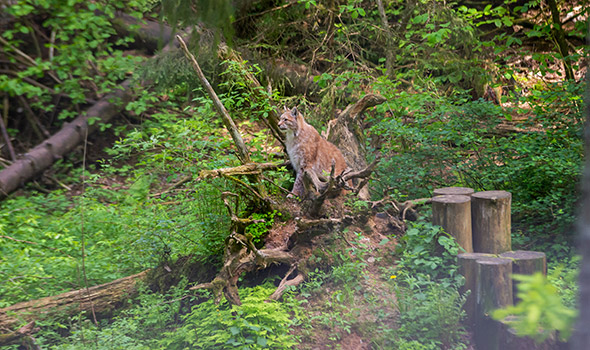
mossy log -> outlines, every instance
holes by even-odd
[[[526,251],[518,250],[520,251],[511,251],[500,254],[500,257],[513,260],[512,269],[513,274],[518,274],[531,275],[538,272],[543,273],[545,276],[547,272],[546,256],[544,252]],[[513,288],[514,304],[519,300],[517,296],[517,289],[518,281],[513,281]]]
[[[446,187],[442,188],[434,189],[432,197],[433,196],[434,197],[444,195],[463,195],[468,196],[472,195],[475,191],[471,188],[465,187]]]
[[[490,258],[476,261],[477,267],[476,303],[475,324],[475,338],[476,346],[481,350],[502,350],[500,346],[500,342],[502,331],[502,327],[501,323],[496,321],[491,318],[491,312],[496,309],[512,305],[513,301],[512,288],[512,259],[499,258]]]
[[[477,276],[478,268],[477,261],[479,261],[496,257],[495,255],[482,253],[462,253],[457,256],[457,260],[460,274],[465,277],[465,285],[459,290],[463,294],[469,292],[468,296],[463,307],[466,314],[466,323],[469,329],[473,329],[475,325],[476,299]]]
[[[467,253],[473,252],[472,237],[471,208],[470,197],[462,195],[443,195],[432,198],[432,220],[433,224],[442,226],[446,232],[453,236],[459,245]]]
[[[53,296],[18,303],[8,307],[0,309],[0,329],[14,329],[19,323],[26,322],[30,322],[52,314],[73,314],[83,312],[94,314],[96,317],[108,315],[116,308],[122,305],[131,297],[137,294],[138,290],[138,284],[146,280],[149,270],[140,273],[103,284],[99,285],[72,291]]]
[[[475,252],[498,254],[511,250],[511,193],[504,191],[485,191],[474,193],[471,197],[472,208],[471,206],[473,242],[473,248]]]

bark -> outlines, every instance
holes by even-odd
[[[348,106],[336,119],[329,122],[326,131],[323,135],[327,140],[335,144],[341,150],[349,168],[354,171],[358,171],[367,168],[366,152],[365,145],[365,138],[363,130],[363,121],[362,114],[366,109],[380,104],[386,101],[384,97],[373,94],[367,94],[357,102]],[[363,186],[359,193],[359,198],[366,200],[370,199],[369,192],[367,187]]]
[[[107,95],[87,110],[86,114],[78,117],[71,122],[66,124],[61,130],[31,150],[18,160],[0,172],[0,197],[4,197],[41,173],[59,159],[71,151],[89,135],[97,129],[101,123],[105,123],[119,113],[132,98],[132,93],[130,86],[132,81],[128,79],[122,83],[120,87],[113,92]]]
[[[227,176],[246,175],[260,175],[263,171],[268,170],[274,170],[287,164],[283,163],[248,163],[243,165],[231,168],[225,168],[210,170],[202,170],[199,174],[200,179],[207,179]]]
[[[82,312],[93,312],[97,315],[109,315],[115,309],[137,294],[137,288],[138,284],[146,280],[149,270],[137,274],[119,279],[111,282],[87,288],[72,291],[57,295],[29,301],[18,303],[8,307],[0,309],[0,329],[12,329],[23,321],[30,322],[52,314],[56,314],[65,313],[70,315]]]
[[[436,225],[442,226],[446,232],[453,236],[458,244],[467,253],[473,252],[472,236],[471,207],[470,197],[462,195],[443,195],[432,198],[432,222]]]
[[[385,49],[386,59],[386,69],[387,75],[391,78],[393,78],[393,66],[395,57],[394,54],[393,38],[393,34],[389,25],[388,21],[383,4],[382,0],[377,0],[378,11],[382,22],[383,29],[385,33],[385,41],[386,45]]]
[[[564,30],[563,31],[562,24],[560,18],[560,13],[555,0],[547,0],[547,3],[550,9],[552,17],[553,25],[553,29],[558,48],[563,60],[564,68],[567,80],[574,80],[574,75],[573,71],[569,57],[569,51]]]
[[[163,47],[167,43],[173,39],[173,31],[171,27],[161,22],[157,22],[149,20],[142,23],[132,16],[119,11],[116,15],[115,19],[112,21],[113,27],[117,32],[118,36],[122,37],[133,36],[135,42],[129,47],[145,50],[152,54]]]
[[[468,328],[473,330],[475,327],[476,301],[476,289],[478,280],[477,277],[477,262],[496,257],[492,254],[478,253],[463,253],[458,255],[457,260],[459,268],[459,272],[465,279],[465,284],[461,288],[460,292],[463,294],[469,292],[469,294],[463,307],[466,313],[466,324]]]
[[[10,345],[17,344],[21,344],[26,349],[40,349],[35,343],[34,339],[31,335],[39,330],[35,326],[35,322],[30,322],[17,330],[9,333],[4,334],[0,334],[0,347]]]
[[[513,301],[512,288],[512,263],[510,259],[498,258],[491,258],[484,260],[477,260],[477,267],[476,305],[475,324],[475,340],[477,348],[481,350],[502,350],[500,345],[502,330],[502,324],[492,319],[490,315],[493,310],[511,305]]]
[[[476,193],[471,196],[472,210],[471,209],[472,217],[473,247],[475,252],[499,254],[511,250],[511,193],[504,191],[485,191]]]

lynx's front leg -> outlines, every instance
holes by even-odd
[[[288,198],[300,197],[302,196],[304,191],[303,176],[301,172],[297,172],[293,188],[291,192],[287,197]]]

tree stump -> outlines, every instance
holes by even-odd
[[[500,345],[500,340],[502,332],[502,327],[501,323],[494,320],[490,317],[491,312],[496,309],[512,305],[513,300],[512,291],[512,260],[504,258],[488,258],[488,259],[476,261],[477,270],[476,304],[475,327],[475,339],[477,348],[481,350],[501,350]]]
[[[542,272],[545,276],[547,272],[546,257],[545,253],[532,251],[510,251],[501,254],[499,257],[511,259],[513,263],[512,266],[512,274],[520,274],[531,275],[537,272]],[[513,281],[513,288],[514,304],[521,300],[517,298],[517,287],[518,281]]]
[[[475,191],[471,188],[465,187],[446,187],[442,188],[434,189],[432,197],[434,197],[444,195],[460,195],[471,196],[474,192]]]
[[[459,268],[459,272],[465,279],[465,284],[460,290],[461,294],[471,291],[465,302],[463,307],[466,314],[466,325],[473,330],[475,325],[476,298],[477,276],[477,261],[486,259],[495,258],[496,256],[492,254],[478,253],[462,253],[457,256],[457,259]]]
[[[447,233],[454,237],[457,242],[464,250],[467,254],[473,252],[472,237],[471,208],[470,197],[462,195],[443,195],[432,198],[432,222],[436,225],[442,226]]]
[[[498,254],[511,250],[511,193],[504,191],[486,191],[474,193],[471,197],[472,230],[473,236],[473,248],[475,252]]]

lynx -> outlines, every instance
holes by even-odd
[[[329,176],[333,163],[334,165],[334,175],[340,175],[347,167],[346,162],[341,152],[336,146],[320,136],[316,129],[305,121],[303,115],[295,108],[288,110],[285,106],[285,111],[281,116],[279,122],[279,128],[285,131],[286,135],[286,149],[292,165],[296,172],[296,178],[293,188],[289,197],[297,196],[300,197],[304,195],[303,173],[307,172],[311,178],[316,190],[320,190],[320,179],[325,179]]]

